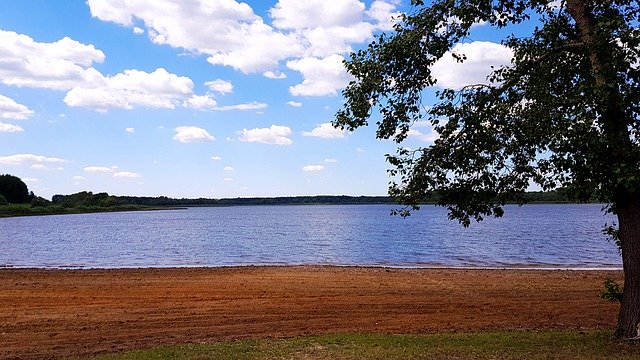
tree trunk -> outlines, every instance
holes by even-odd
[[[599,123],[604,131],[603,138],[608,145],[603,156],[609,159],[610,171],[620,173],[622,177],[637,173],[636,160],[633,155],[633,147],[628,128],[628,121],[622,108],[621,94],[615,85],[618,80],[606,46],[610,41],[610,34],[599,33],[592,7],[593,2],[586,0],[566,0],[567,10],[575,21],[591,65],[600,102],[597,106],[600,116]],[[619,181],[613,185],[615,211],[618,217],[624,275],[624,288],[618,322],[618,327],[615,335],[617,339],[640,338],[640,193],[636,188],[630,189],[623,185],[624,181]]]
[[[623,199],[621,204],[616,204],[616,208],[619,224],[619,237],[621,242],[624,277],[624,289],[618,321],[618,326],[614,337],[621,339],[640,338],[640,332],[639,330],[640,326],[640,194],[635,194],[624,200]]]

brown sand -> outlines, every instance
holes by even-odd
[[[400,269],[344,267],[247,267],[240,268],[77,270],[48,270],[14,269],[0,270],[0,359],[53,358],[109,352],[167,344],[218,341],[228,339],[284,337],[342,332],[419,333],[480,331],[484,330],[587,329],[613,328],[619,305],[597,298],[605,277],[621,280],[620,271],[544,271],[502,270]]]

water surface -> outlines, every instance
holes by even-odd
[[[21,217],[0,219],[0,266],[21,267],[71,267],[92,268],[314,264],[419,267],[445,266],[458,267],[517,267],[616,268],[622,265],[617,249],[601,232],[603,224],[614,221],[613,216],[602,214],[601,205],[541,205],[507,206],[505,218],[489,219],[466,228],[447,218],[445,209],[427,206],[406,219],[389,215],[392,205],[262,206],[214,207],[177,210]]]

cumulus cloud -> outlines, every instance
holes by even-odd
[[[295,96],[312,96],[333,95],[337,94],[337,90],[346,86],[351,79],[342,63],[344,59],[341,55],[334,54],[322,59],[310,57],[298,60],[288,61],[287,68],[301,72],[304,78],[302,83],[289,88],[289,92]]]
[[[249,5],[231,0],[217,1],[186,0],[179,2],[168,0],[141,1],[137,0],[88,0],[92,16],[105,21],[113,22],[126,27],[133,27],[134,18],[144,23],[150,39],[153,43],[185,49],[194,53],[208,55],[207,61],[212,64],[230,66],[245,73],[260,72],[276,68],[279,61],[301,51],[300,47],[294,36],[276,31],[255,14]]]
[[[329,163],[336,163],[339,161],[336,159],[328,158],[324,160],[324,162]]]
[[[365,9],[364,4],[358,0],[309,0],[305,1],[293,0],[279,0],[277,4],[269,11],[270,15],[273,19],[273,23],[277,28],[286,29],[297,29],[318,27],[339,26],[346,26],[360,22]]]
[[[223,111],[238,110],[242,111],[253,110],[259,110],[264,109],[268,107],[268,105],[264,103],[254,101],[254,102],[240,104],[224,106],[214,108],[213,110]]]
[[[223,180],[225,182],[232,182],[233,180],[232,178],[224,177]]]
[[[222,170],[227,171],[233,171],[234,169],[233,167],[227,166]]]
[[[159,68],[150,73],[133,69],[128,70],[110,77],[104,78],[102,84],[98,86],[89,85],[75,87],[68,92],[64,99],[65,103],[70,106],[79,106],[105,110],[112,108],[131,109],[136,106],[141,106],[172,109],[181,103],[183,99],[191,96],[193,92],[193,81],[189,78],[170,73],[163,68]]]
[[[128,178],[132,179],[135,178],[139,178],[143,177],[139,174],[134,172],[122,171],[124,172],[117,172],[112,175],[112,177],[117,178]]]
[[[16,102],[12,99],[3,95],[0,95],[0,118],[6,119],[23,120],[28,118],[34,113],[27,106],[20,104]],[[2,66],[0,61],[0,67]]]
[[[311,131],[309,132],[303,132],[303,136],[308,136],[317,137],[325,139],[335,139],[344,138],[346,131],[338,129],[333,127],[331,123],[322,123]]]
[[[137,27],[133,27],[133,32],[137,35],[143,34],[144,32],[144,30],[136,26]]]
[[[459,43],[454,46],[452,50],[446,53],[444,57],[434,64],[432,70],[432,74],[438,79],[437,86],[444,88],[458,89],[467,85],[480,84],[488,84],[487,76],[491,73],[491,66],[498,67],[504,65],[509,65],[513,56],[513,51],[507,47],[497,43],[481,41],[476,41],[469,43]],[[468,58],[462,63],[458,63],[451,53],[463,54]]]
[[[35,164],[50,163],[63,163],[67,161],[63,159],[54,157],[48,157],[40,155],[26,154],[16,154],[14,155],[0,157],[0,164],[11,165]]]
[[[15,132],[22,132],[25,130],[21,127],[16,125],[8,124],[0,122],[0,132],[14,133]]]
[[[269,70],[270,71],[265,71],[263,74],[263,76],[271,79],[283,79],[287,78],[287,75],[277,70],[273,71]]]
[[[288,101],[286,104],[293,107],[301,107],[303,104],[300,102],[292,101]]]
[[[215,110],[217,106],[217,102],[215,101],[213,97],[208,94],[204,95],[194,95],[186,100],[184,106],[200,110]]]
[[[173,139],[179,142],[184,143],[192,143],[206,141],[212,141],[216,139],[204,129],[202,128],[191,126],[181,126],[174,129],[176,133]]]
[[[135,133],[135,129],[131,127],[128,127],[127,129],[126,127],[124,131],[128,133],[133,133],[131,134]]]
[[[219,79],[218,79],[210,81],[204,83],[211,91],[217,92],[223,95],[228,93],[232,93],[233,91],[233,86],[231,82],[225,80]]]
[[[317,172],[322,171],[326,168],[322,165],[307,165],[302,167],[302,170],[306,172]]]
[[[267,128],[243,129],[240,133],[241,135],[239,139],[244,142],[253,142],[276,145],[289,145],[294,144],[292,140],[288,138],[292,132],[289,127],[285,126],[272,125],[271,127]]]
[[[112,173],[117,171],[118,170],[118,166],[113,165],[115,166],[108,167],[102,166],[89,166],[84,168],[84,171],[90,173]]]
[[[392,30],[394,25],[399,21],[401,14],[400,12],[396,11],[396,7],[398,4],[398,2],[391,2],[376,0],[371,4],[370,8],[366,13],[368,16],[376,21],[376,28],[382,30]]]
[[[218,161],[223,159],[219,156],[214,156],[210,157],[211,160]]]
[[[105,57],[104,53],[93,46],[84,44],[66,37],[55,42],[45,43],[36,42],[31,37],[13,32],[0,30],[0,82],[6,85],[64,90],[70,89],[80,84],[93,83],[99,82],[103,77],[98,71],[91,67],[94,63],[104,62]]]
[[[439,138],[439,135],[436,133],[430,132],[432,133],[425,134],[417,130],[413,129],[409,129],[407,133],[407,137],[409,138],[413,138],[418,139],[422,141],[428,142],[432,142]]]
[[[361,0],[280,0],[268,12],[273,26],[268,25],[248,4],[234,0],[215,1],[195,0],[185,0],[178,2],[167,0],[87,0],[91,13],[96,18],[130,28],[145,27],[150,40],[154,43],[185,49],[191,53],[205,55],[211,64],[229,66],[244,73],[261,73],[266,77],[276,79],[286,78],[286,75],[276,70],[282,62],[289,60],[298,61],[311,57],[320,59],[352,51],[352,45],[371,41],[374,31],[391,28],[399,0],[374,0],[368,10]],[[309,92],[309,96],[321,96],[316,92]],[[335,91],[330,89],[329,94]]]

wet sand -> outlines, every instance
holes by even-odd
[[[284,337],[344,332],[406,333],[467,332],[491,330],[594,329],[614,329],[619,304],[602,300],[597,296],[606,277],[621,281],[622,271],[410,269],[305,266],[301,267],[273,267],[71,270],[0,269],[0,359],[58,358],[118,351],[167,344],[210,342],[232,339]]]

